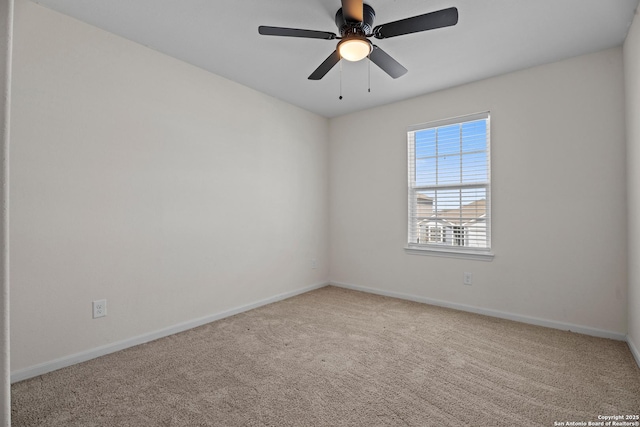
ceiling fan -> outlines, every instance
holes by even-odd
[[[308,38],[332,40],[339,39],[336,49],[307,79],[314,80],[320,80],[342,59],[357,61],[369,57],[371,61],[393,78],[398,78],[406,73],[408,70],[379,47],[372,43],[369,38],[382,39],[456,25],[458,21],[458,9],[453,7],[380,25],[373,27],[375,12],[371,6],[364,4],[362,0],[341,0],[342,6],[336,13],[335,22],[339,30],[340,36],[330,32],[291,28],[264,26],[259,26],[259,34],[264,35]]]

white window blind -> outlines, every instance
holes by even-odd
[[[491,248],[490,179],[490,118],[487,112],[413,126],[408,129],[408,241],[409,249],[441,250],[461,253],[488,252]]]

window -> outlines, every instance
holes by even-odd
[[[434,252],[491,259],[490,172],[490,113],[481,113],[411,127],[408,131],[408,199],[409,207],[408,230],[408,251]]]
[[[433,227],[429,227],[429,237],[428,241],[438,243],[443,242],[443,227],[435,226],[431,226]]]
[[[445,235],[443,227],[425,224],[421,224],[420,234],[418,238],[418,242],[428,242],[439,243],[444,242]]]
[[[465,239],[465,226],[453,226],[452,229],[453,229],[453,233],[454,239],[453,244],[456,246],[466,246],[467,241]]]

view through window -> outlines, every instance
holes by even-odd
[[[489,113],[480,113],[411,127],[408,131],[409,211],[408,248],[422,249],[437,249],[455,251],[486,251],[490,249],[490,136]]]

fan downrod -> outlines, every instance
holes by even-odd
[[[335,18],[335,22],[342,37],[347,37],[351,35],[357,35],[364,36],[371,35],[373,28],[373,24],[375,17],[375,12],[373,8],[367,4],[363,4],[363,22],[355,21],[357,22],[345,20],[342,7],[337,12]]]

